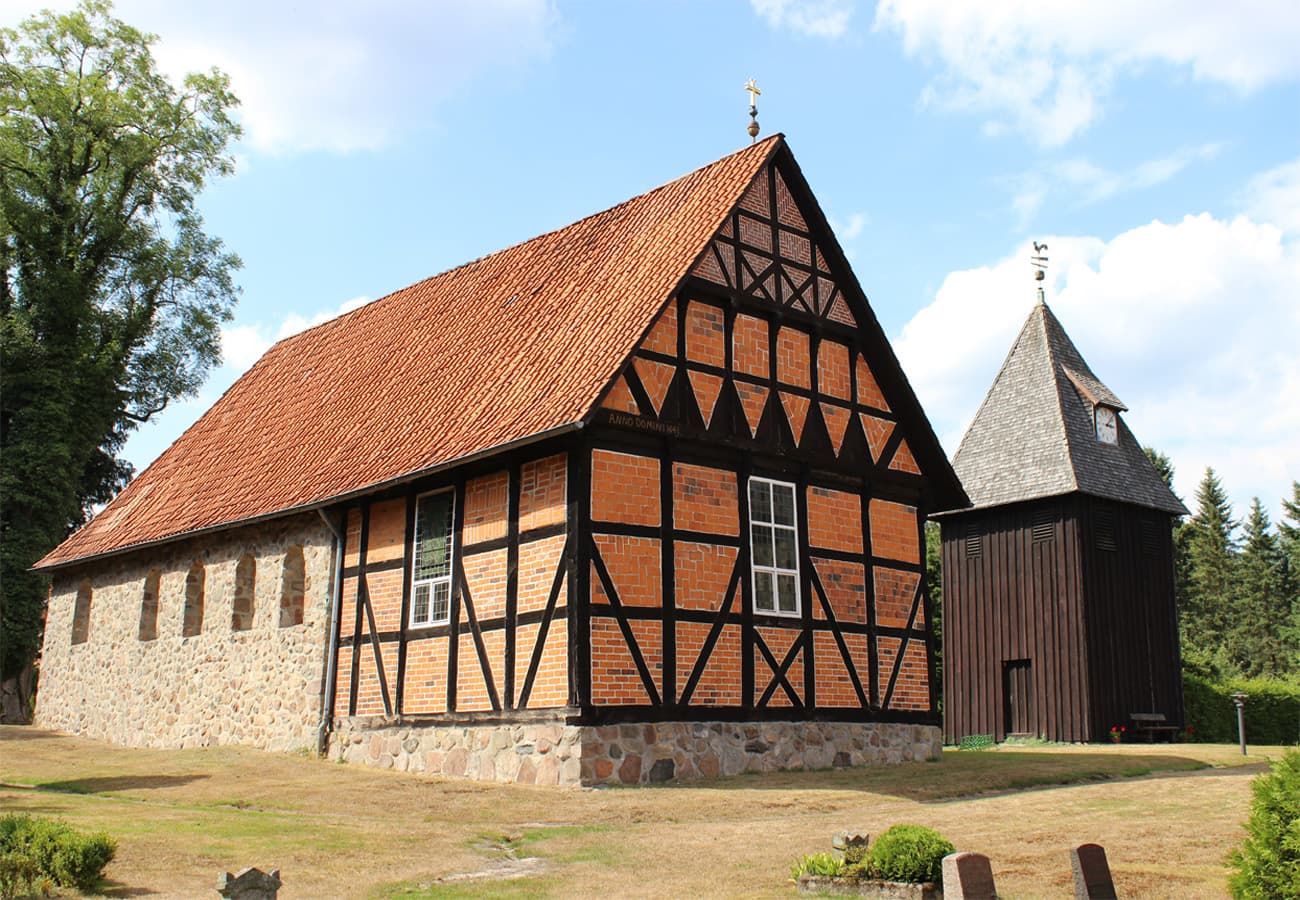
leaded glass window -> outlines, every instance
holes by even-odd
[[[753,583],[754,611],[794,616],[799,614],[798,534],[796,520],[795,485],[759,478],[751,478],[749,485],[750,498],[751,564]]]
[[[448,490],[421,496],[417,503],[413,555],[411,622],[412,626],[442,624],[448,622],[450,609],[453,512],[453,494]]]

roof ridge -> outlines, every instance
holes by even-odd
[[[377,304],[388,301],[395,296],[421,287],[426,284],[480,264],[494,257],[514,251],[571,229],[575,229],[595,218],[609,214],[619,209],[663,191],[683,181],[700,175],[741,155],[754,152],[757,148],[766,144],[784,141],[784,132],[777,132],[760,141],[735,151],[663,183],[578,219],[456,265],[389,292],[355,309],[349,310],[296,333],[280,339],[268,347],[267,354],[280,345],[339,322]]]
[[[990,386],[986,392],[976,412],[966,430],[953,456],[954,460],[961,454],[972,434],[974,423],[978,421],[985,408],[988,404],[998,385],[1006,374],[1007,367],[1015,353],[1020,348],[1022,340],[1030,326],[1039,305],[1046,305],[1036,300],[1035,307],[1023,323],[1000,365]]]
[[[1075,447],[1071,439],[1070,430],[1066,426],[1062,392],[1058,370],[1065,368],[1064,363],[1059,360],[1049,330],[1049,322],[1054,323],[1066,341],[1073,345],[1059,321],[1044,300],[1040,301],[1039,306],[1042,310],[1044,338],[1049,369],[1048,373],[1052,380],[1055,403],[1055,420],[1061,434],[1065,448],[1069,474],[1075,491],[1080,490],[1080,482],[1075,455]],[[1081,354],[1075,349],[1076,356],[1082,360]]]

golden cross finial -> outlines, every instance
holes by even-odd
[[[751,142],[755,141],[760,129],[756,116],[757,115],[756,104],[757,97],[761,95],[761,91],[757,86],[754,78],[750,78],[744,86],[744,90],[748,92],[750,96],[750,111],[751,121],[748,126],[747,131],[751,138]]]

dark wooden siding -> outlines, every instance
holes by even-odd
[[[1131,713],[1163,713],[1170,724],[1183,724],[1183,706],[1173,581],[1173,549],[1170,517],[1154,510],[1082,497],[1084,585],[1092,714],[1090,723],[1093,739],[1100,739],[1113,725],[1129,726]]]
[[[1006,738],[1007,664],[1028,660],[1032,702],[1032,732],[1051,741],[1101,741],[1113,725],[1129,726],[1131,713],[1162,712],[1171,724],[1183,724],[1183,713],[1176,613],[1174,608],[1171,522],[1166,514],[1133,506],[1076,495],[944,517],[942,524],[944,601],[944,738],[952,743],[972,734],[991,734],[998,740]]]
[[[1006,662],[1028,660],[1032,702],[1029,731],[1052,740],[1079,741],[1088,739],[1087,671],[1083,623],[1077,499],[1055,498],[945,517],[942,522],[944,589],[944,715],[946,740],[953,742],[972,734],[989,734],[1002,741],[1007,733],[1004,705]]]

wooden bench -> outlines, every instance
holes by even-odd
[[[1149,743],[1154,742],[1157,736],[1162,736],[1164,741],[1171,742],[1176,734],[1181,730],[1179,726],[1167,724],[1167,717],[1162,713],[1131,713],[1130,718],[1133,724],[1133,731],[1135,735],[1140,735]]]

